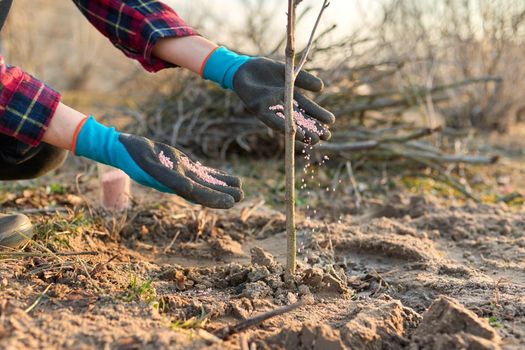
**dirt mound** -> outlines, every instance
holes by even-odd
[[[457,241],[464,239],[474,239],[478,236],[505,236],[514,235],[523,236],[523,231],[525,228],[525,223],[522,219],[522,215],[516,214],[509,210],[503,205],[482,205],[473,204],[463,207],[436,208],[427,215],[418,218],[413,221],[413,226],[417,229],[430,231],[434,230],[438,231],[440,235]]]
[[[407,336],[410,330],[414,328],[420,320],[420,316],[412,310],[403,306],[399,301],[389,300],[374,300],[369,303],[357,302],[352,302],[344,321],[340,321],[330,325],[326,324],[318,325],[306,324],[301,327],[284,330],[275,339],[276,343],[283,345],[287,349],[368,349],[372,350],[393,349],[400,349],[407,345]]]
[[[330,320],[326,323],[318,324],[306,323],[301,326],[295,326],[282,331],[268,343],[288,349],[319,350],[340,350],[355,349],[378,350],[396,350],[400,349],[423,350],[500,350],[500,337],[488,323],[480,318],[453,299],[445,297],[439,297],[421,317],[413,310],[404,306],[397,300],[381,299],[352,302],[342,320]]]
[[[444,297],[439,297],[423,315],[421,323],[413,335],[414,344],[411,349],[429,350],[431,349],[444,350],[467,349],[486,350],[499,349],[500,337],[486,321],[479,318],[471,311],[467,309],[452,298]]]
[[[228,290],[241,297],[246,298],[252,302],[261,299],[270,298],[278,305],[294,303],[300,298],[309,303],[313,301],[313,292],[320,293],[327,293],[340,296],[351,296],[353,292],[348,286],[344,273],[339,274],[332,269],[326,271],[319,268],[309,268],[299,267],[297,273],[297,282],[292,285],[285,285],[284,267],[269,253],[260,248],[255,247],[251,251],[251,264],[242,265],[237,263],[233,263],[210,267],[186,267],[165,265],[157,276],[162,281],[172,282],[179,291],[205,290],[211,288],[218,290]],[[244,314],[235,306],[236,314]]]
[[[346,350],[347,348],[343,343],[341,339],[340,332],[327,325],[317,325],[310,323],[305,323],[302,327],[298,327],[294,330],[287,330],[282,332],[275,341],[275,343],[287,349],[310,350]],[[273,345],[272,342],[269,343]]]
[[[340,328],[343,340],[348,345],[350,349],[366,349],[375,350],[400,348],[407,343],[406,337],[410,329],[414,328],[421,317],[411,309],[405,307],[398,301],[392,300],[390,301],[382,301],[376,302],[369,306],[357,308],[355,314],[351,315],[352,320]]]
[[[359,234],[352,237],[335,240],[334,245],[336,250],[348,252],[357,251],[366,252],[384,257],[388,257],[413,262],[430,262],[440,259],[431,241],[423,239],[417,239],[407,236],[389,236],[373,234]]]

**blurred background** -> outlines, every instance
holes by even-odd
[[[313,150],[315,160],[330,153],[335,174],[351,170],[377,173],[383,179],[386,167],[403,176],[425,176],[443,181],[462,193],[470,193],[477,180],[465,170],[464,164],[487,165],[496,162],[499,156],[522,157],[521,125],[525,118],[525,47],[525,1],[514,0],[332,0],[318,31],[307,68],[324,79],[327,86],[323,94],[315,97],[318,102],[335,113],[338,118],[332,141]],[[236,97],[182,70],[172,69],[151,75],[119,52],[86,21],[71,1],[41,0],[16,0],[1,38],[1,50],[9,64],[19,66],[62,92],[65,102],[87,113],[93,113],[123,125],[127,130],[177,145],[198,158],[227,161],[237,165],[244,159],[280,159],[283,147],[282,139],[249,115]],[[285,40],[285,2],[278,0],[191,0],[165,0],[189,23],[210,39],[244,53],[283,59]],[[322,2],[318,0],[303,0],[299,8],[298,47],[304,49]]]

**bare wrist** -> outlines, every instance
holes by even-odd
[[[42,139],[42,141],[57,147],[70,150],[71,152],[74,141],[75,133],[80,122],[86,118],[86,115],[71,108],[60,102]]]
[[[153,48],[153,54],[157,57],[171,63],[188,69],[195,73],[199,74],[203,63],[210,53],[219,46],[205,38],[198,36],[189,36],[187,37],[176,37],[160,39]]]

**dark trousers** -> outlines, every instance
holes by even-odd
[[[68,151],[43,143],[36,147],[32,147],[6,135],[0,134],[0,180],[20,180],[33,179],[44,175],[49,172],[58,168],[63,164],[67,156]]]
[[[0,30],[1,30],[9,12],[12,2],[12,0],[0,0]]]

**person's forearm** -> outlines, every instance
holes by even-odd
[[[199,74],[202,66],[208,55],[219,46],[205,38],[198,36],[189,36],[187,37],[177,37],[160,39],[155,46],[152,53],[157,57],[174,64],[188,69],[195,73]]]
[[[61,102],[58,106],[44,135],[42,141],[54,146],[72,151],[76,131],[78,126],[82,120],[86,119],[87,116],[69,107],[62,103]]]

